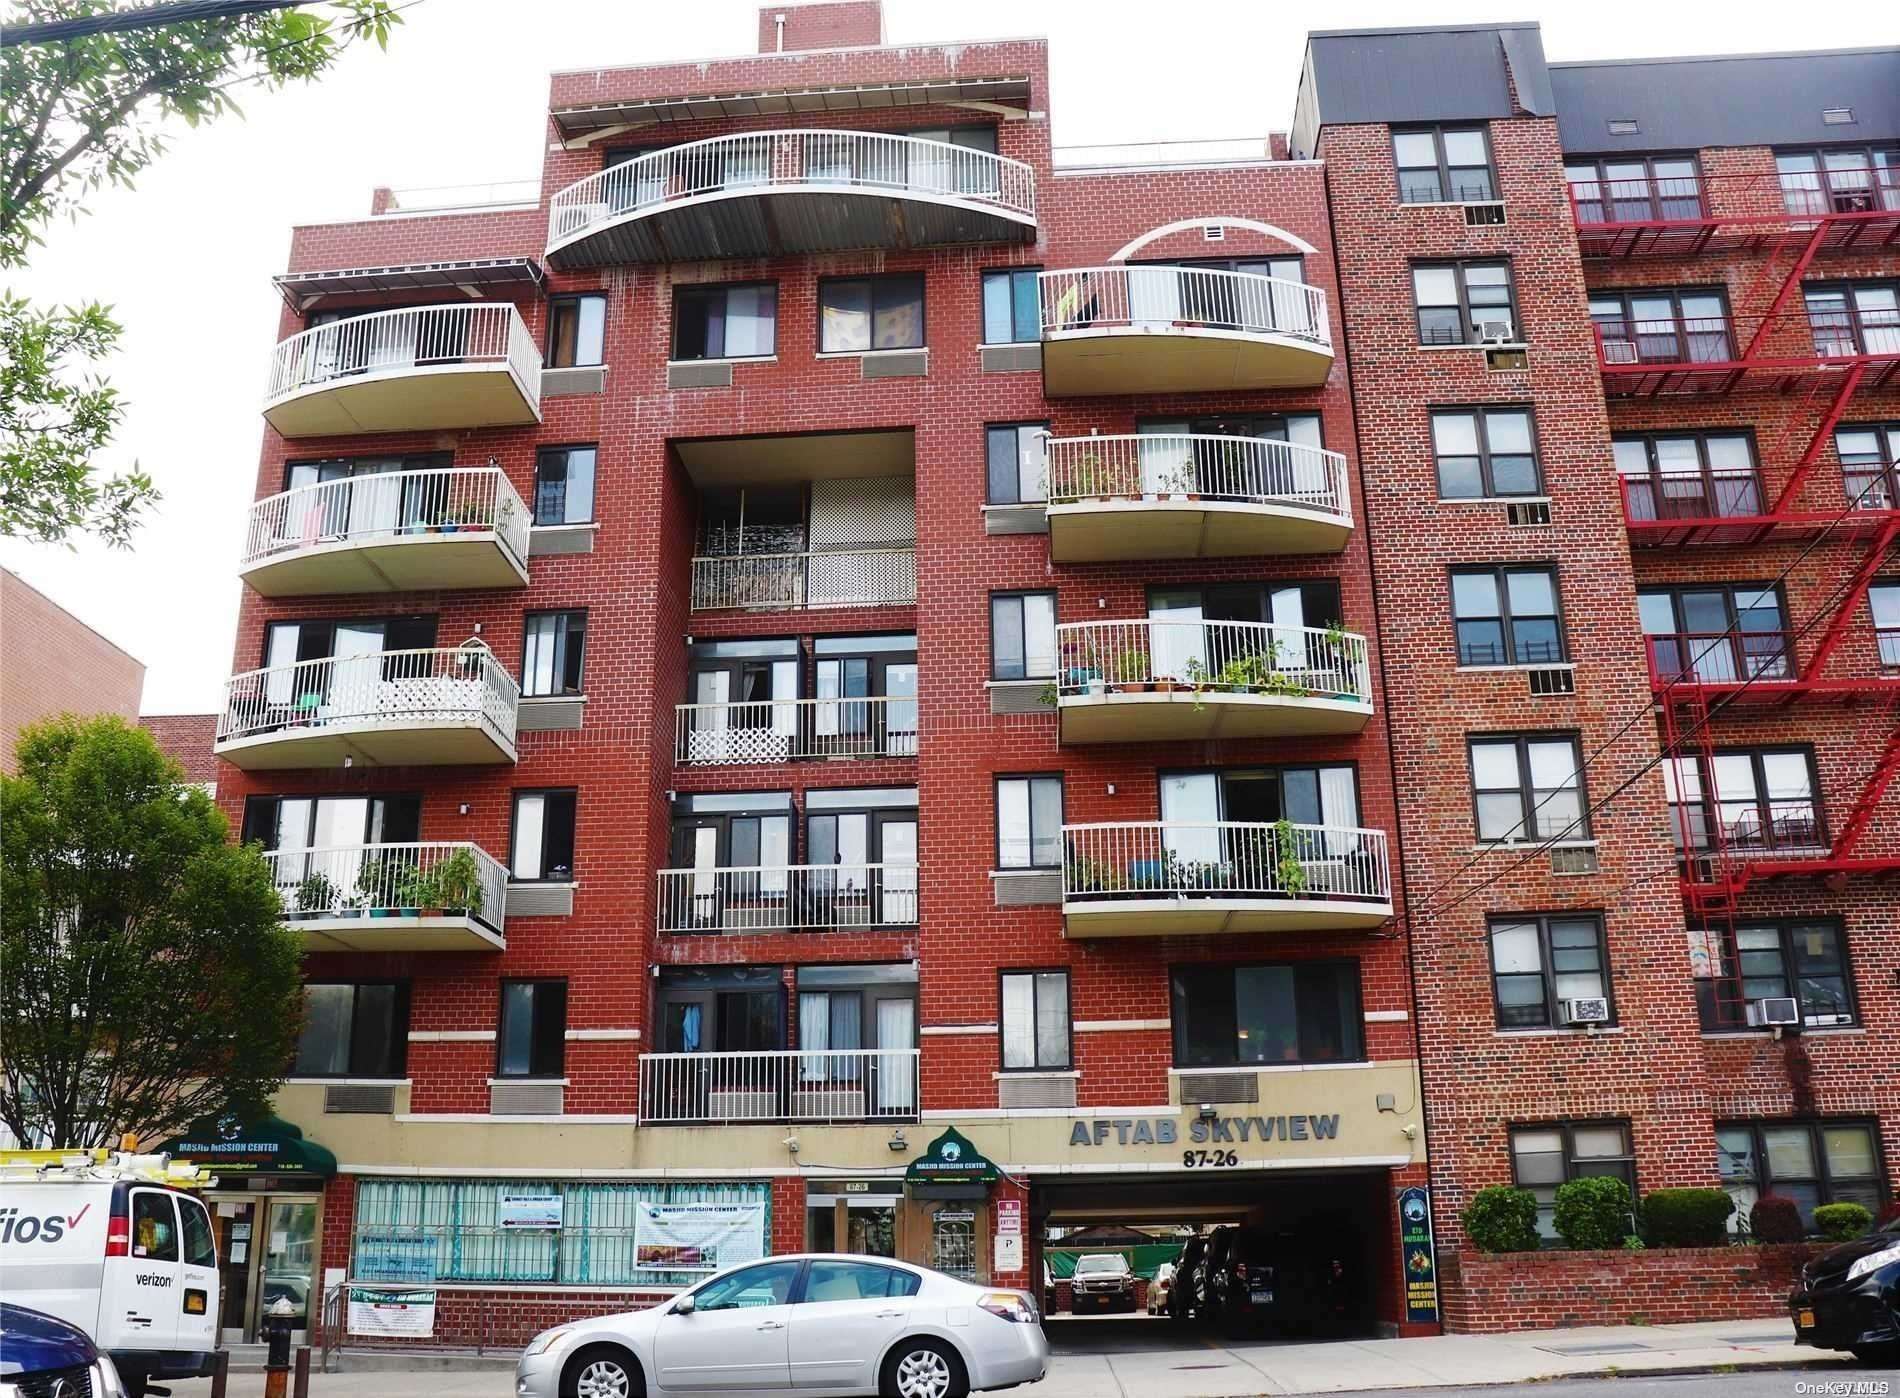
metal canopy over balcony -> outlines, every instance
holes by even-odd
[[[657,932],[668,934],[854,930],[914,926],[918,920],[918,868],[917,864],[880,863],[785,866],[679,868],[658,870]]]
[[[857,110],[883,111],[911,107],[980,102],[1026,108],[1031,94],[1028,77],[945,77],[894,82],[763,88],[728,93],[687,95],[574,104],[553,109],[550,115],[563,136],[571,138],[614,128]]]
[[[1057,705],[1062,743],[1133,742],[1342,734],[1362,731],[1373,713],[1367,643],[1357,634],[1264,623],[1150,619],[1061,624],[1057,628]]]
[[[538,292],[546,280],[540,264],[528,257],[499,257],[371,267],[311,270],[275,275],[273,283],[290,306],[301,313],[331,295],[432,293],[448,290],[469,293],[494,287],[506,287],[514,291]]]
[[[1123,265],[1039,273],[1039,289],[1044,387],[1047,396],[1107,395],[1312,387],[1324,384],[1334,359],[1324,292],[1299,282],[1252,273],[1166,265]]]
[[[573,268],[623,263],[766,257],[863,249],[940,247],[964,244],[1034,241],[1036,230],[1034,171],[1025,163],[950,143],[909,136],[827,129],[754,132],[715,137],[657,151],[594,173],[552,197],[547,258],[558,267]]]
[[[276,346],[263,412],[272,427],[287,437],[528,425],[540,421],[541,353],[519,312],[509,303],[477,303],[375,312],[325,324],[287,339]]]
[[[268,851],[265,857],[284,905],[288,924],[302,936],[304,951],[503,951],[507,869],[480,847],[466,842],[427,842]]]
[[[761,434],[673,440],[671,447],[696,486],[768,485],[838,478],[855,479],[915,474],[915,434],[912,428],[765,435]]]
[[[244,770],[341,767],[347,763],[384,766],[514,763],[519,686],[489,649],[478,642],[461,647],[390,651],[306,661],[237,675],[227,681],[214,752]]]
[[[1300,824],[1145,822],[1064,826],[1063,909],[1068,937],[1177,936],[1249,932],[1341,931],[1376,927],[1393,915],[1386,835],[1380,830]]]
[[[1050,557],[1059,562],[1335,553],[1346,545],[1354,525],[1344,455],[1315,447],[1271,439],[1198,434],[1145,434],[1053,439],[1046,446]]]
[[[253,505],[240,573],[254,590],[265,596],[352,594],[422,590],[527,586],[529,512],[503,471],[493,466],[394,471],[342,478],[269,496]]]

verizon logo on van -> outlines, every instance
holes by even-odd
[[[56,1243],[68,1232],[76,1229],[91,1207],[89,1203],[71,1216],[56,1214],[38,1215],[26,1214],[16,1206],[0,1207],[0,1244],[44,1242]]]
[[[170,1288],[174,1283],[174,1278],[168,1275],[149,1273],[139,1273],[135,1275],[135,1280],[138,1285],[159,1288]]]

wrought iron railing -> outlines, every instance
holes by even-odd
[[[788,1122],[844,1122],[916,1119],[919,1107],[919,1051],[914,1048],[684,1053],[652,1053],[640,1055],[639,1116],[642,1124],[679,1123],[712,1124]]]
[[[1050,439],[1046,444],[1047,494],[1050,505],[1069,504],[1088,499],[1181,498],[1295,508],[1333,516],[1345,523],[1351,522],[1351,500],[1344,455],[1319,448],[1275,439],[1204,434],[1159,433]]]
[[[258,501],[251,509],[242,566],[309,548],[402,536],[447,537],[463,531],[491,531],[514,560],[525,565],[531,519],[523,501],[499,467],[451,467],[357,475],[290,490]]]
[[[1646,636],[1650,674],[1653,683],[1678,684],[1721,684],[1795,679],[1797,674],[1792,632],[1777,630],[1736,630],[1720,633],[1665,633]]]
[[[743,609],[777,610],[860,605],[905,605],[917,600],[915,547],[701,556],[692,559],[692,610]]]
[[[1831,169],[1723,174],[1700,172],[1664,177],[1573,179],[1567,186],[1576,224],[1585,230],[1631,224],[1701,221],[1715,214],[1748,217],[1782,214],[1801,218],[1900,211],[1900,167],[1857,165]]]
[[[1699,853],[1715,848],[1714,827],[1718,817],[1721,824],[1721,844],[1730,854],[1772,851],[1783,857],[1821,857],[1829,851],[1819,805],[1812,797],[1792,797],[1762,801],[1719,802],[1716,807],[1702,801],[1671,802],[1669,816],[1671,839],[1680,851],[1686,840],[1689,850]]]
[[[1157,822],[1064,825],[1063,894],[1065,901],[1136,901],[1144,899],[1297,899],[1388,903],[1392,894],[1386,833],[1376,829],[1291,823]]]
[[[398,729],[458,722],[487,725],[507,744],[515,739],[519,687],[497,657],[483,645],[404,650],[311,660],[238,674],[227,680],[216,737],[220,743],[281,731],[343,726]]]
[[[1057,630],[1057,698],[1123,691],[1190,690],[1209,695],[1262,695],[1293,699],[1340,699],[1369,704],[1371,697],[1367,644],[1364,636],[1340,631],[1266,623],[1185,620],[1143,619],[1059,624]]]
[[[1291,337],[1331,351],[1330,334],[1325,292],[1298,281],[1252,273],[1167,265],[1140,264],[1041,272],[1038,278],[1043,339],[1095,330],[1199,328],[1249,335]]]
[[[915,697],[869,696],[865,697],[684,704],[676,706],[675,762],[693,765],[730,765],[820,759],[917,755],[918,711]]]
[[[503,929],[508,876],[505,867],[477,845],[467,842],[420,842],[271,850],[264,854],[289,919],[298,923],[329,918],[379,918],[448,915],[468,915],[498,932]]]
[[[1601,364],[1607,372],[1661,365],[1731,365],[1740,361],[1747,343],[1758,342],[1765,357],[1778,363],[1784,361],[1859,359],[1884,361],[1900,359],[1900,310],[1809,306],[1740,325],[1730,317],[1681,317],[1669,319],[1598,319],[1593,326]]]
[[[1668,473],[1621,477],[1627,521],[1646,522],[1692,519],[1751,517],[1763,514],[1764,504],[1759,476],[1753,470]]]
[[[662,933],[709,933],[912,926],[918,922],[918,868],[916,864],[878,863],[773,866],[681,868],[658,870],[657,930]]]
[[[510,303],[474,303],[379,311],[325,324],[281,341],[274,350],[265,408],[298,393],[355,376],[399,374],[467,364],[491,364],[506,367],[524,397],[539,411],[541,354],[520,312]]]

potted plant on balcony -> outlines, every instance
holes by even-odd
[[[296,915],[301,918],[328,916],[334,911],[341,892],[333,881],[323,872],[311,872],[297,884],[295,892]]]
[[[1067,691],[1085,691],[1100,694],[1105,687],[1099,656],[1094,641],[1086,637],[1073,647],[1062,673],[1062,688]]]
[[[1113,666],[1115,686],[1120,693],[1145,693],[1150,688],[1149,675],[1149,657],[1146,651],[1132,648],[1119,651],[1116,655]]]
[[[491,503],[478,500],[467,500],[451,508],[447,513],[448,520],[461,528],[485,530],[494,528],[494,510]]]
[[[1296,897],[1305,892],[1307,885],[1306,865],[1299,857],[1299,834],[1290,820],[1282,816],[1273,827],[1274,844],[1277,854],[1275,871],[1278,883],[1288,896]]]
[[[404,876],[405,866],[401,860],[387,854],[372,854],[365,857],[359,869],[355,885],[356,905],[366,910],[369,917],[379,919],[394,915],[399,886]]]
[[[452,917],[476,917],[482,912],[485,896],[481,881],[481,872],[470,849],[459,849],[434,867],[430,875],[431,905],[440,910],[441,915]]]

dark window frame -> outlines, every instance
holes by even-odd
[[[999,1072],[1018,1074],[1056,1073],[1073,1071],[1075,1064],[1074,1042],[1075,1036],[1075,980],[1072,967],[1060,965],[1038,965],[1034,966],[1004,966],[998,968],[996,981],[998,1014],[997,1027],[997,1059]],[[1068,1011],[1064,1058],[1062,1062],[1046,1064],[1039,1061],[1027,1067],[1012,1067],[1006,1061],[1006,1041],[1004,982],[1011,976],[1028,976],[1031,983],[1031,1042],[1036,1056],[1040,1061],[1040,1048],[1035,1046],[1038,1002],[1036,976],[1058,974],[1063,977]]]
[[[402,1080],[407,1075],[407,1047],[412,1001],[411,982],[403,978],[371,979],[324,978],[305,981],[305,988],[344,985],[352,987],[350,1065],[342,1077]],[[356,1058],[355,1034],[360,993],[366,987],[390,987],[394,992],[390,1040],[389,1072],[359,1071]],[[296,1071],[296,1061],[301,1049],[301,1033],[285,1075],[291,1081],[335,1081],[337,1074],[301,1074]]]
[[[1874,610],[1874,593],[1892,591],[1896,593],[1896,604],[1900,603],[1900,576],[1876,576],[1869,585],[1867,603],[1869,625],[1873,632],[1878,665],[1884,674],[1900,671],[1900,625],[1882,626]],[[1900,606],[1896,605],[1896,613],[1900,615]]]
[[[1693,517],[1744,518],[1764,513],[1760,452],[1754,427],[1686,428],[1611,433],[1613,451],[1616,444],[1641,444],[1648,472],[1640,476],[1619,472],[1619,486],[1628,502],[1630,482],[1642,481],[1651,493],[1651,520]],[[1663,511],[1663,503],[1669,499],[1663,483],[1687,479],[1688,472],[1663,472],[1659,445],[1666,441],[1688,441],[1694,444],[1698,470],[1695,478],[1701,482],[1704,500],[1718,508],[1689,516]],[[1713,465],[1709,447],[1710,438],[1736,438],[1745,442],[1749,459],[1750,482],[1739,490],[1737,482],[1716,480],[1717,467]],[[1745,510],[1727,508],[1730,503],[1753,505]]]
[[[1451,567],[1448,571],[1454,648],[1459,668],[1554,666],[1570,663],[1558,563],[1525,561],[1499,564],[1462,564]],[[1557,638],[1557,656],[1528,661],[1518,656],[1514,625],[1516,618],[1511,608],[1508,578],[1513,573],[1541,573],[1547,575],[1550,587]],[[1497,618],[1502,634],[1504,659],[1495,663],[1466,659],[1463,641],[1458,636],[1458,624],[1465,620],[1457,611],[1456,579],[1462,576],[1488,576],[1493,579],[1499,607]],[[1479,622],[1489,618],[1470,618]]]
[[[1508,343],[1515,345],[1527,342],[1515,286],[1515,270],[1510,256],[1450,259],[1422,259],[1413,261],[1410,265],[1414,325],[1420,346],[1476,346],[1486,343],[1476,336],[1476,319],[1469,294],[1468,269],[1475,267],[1502,267],[1505,273],[1506,310],[1511,324],[1512,338]],[[1455,304],[1460,316],[1461,339],[1451,340],[1428,336],[1423,323],[1424,306],[1419,302],[1416,273],[1421,270],[1450,270],[1454,276],[1457,298]]]
[[[344,480],[371,479],[378,475],[407,473],[426,470],[448,469],[454,466],[454,451],[372,453],[360,453],[344,456],[320,457],[296,457],[283,462],[281,491],[286,492],[296,489],[310,489]],[[348,475],[333,477],[331,481],[319,481],[303,487],[293,486],[292,477],[296,469],[308,467],[322,468],[328,466],[349,466]],[[358,471],[354,469],[359,463],[395,460],[399,463],[394,472]]]
[[[1060,872],[1064,866],[1061,829],[1066,820],[1066,784],[1062,770],[994,773],[992,785],[992,810],[994,825],[994,869],[1016,872]],[[1028,863],[1017,865],[1003,863],[1000,797],[1002,784],[1009,781],[1022,781],[1030,783],[1028,812],[1030,852]],[[1035,862],[1034,783],[1039,781],[1054,781],[1058,792],[1058,813],[1056,837],[1056,856],[1053,863],[1039,864]]]
[[[1389,147],[1394,160],[1396,190],[1400,205],[1468,204],[1502,202],[1498,179],[1496,153],[1491,139],[1488,120],[1467,122],[1452,121],[1403,125],[1391,128]],[[1446,132],[1477,131],[1484,146],[1488,191],[1482,197],[1472,198],[1453,186],[1445,139]],[[1397,136],[1428,134],[1432,137],[1436,162],[1437,199],[1408,198],[1404,177],[1406,169],[1423,170],[1422,166],[1404,166],[1399,163],[1396,140]]]
[[[1013,266],[982,269],[979,275],[979,346],[993,346],[1030,343],[1041,343],[1039,274],[1044,270],[1040,263],[1033,266]],[[991,340],[988,335],[987,289],[993,279],[1006,279],[1010,282],[1011,302],[1012,337],[1004,340]],[[1035,301],[1038,312],[1038,322],[1035,333],[1023,339],[1015,336],[1014,313],[1015,278],[1026,275],[1037,290]]]
[[[1557,994],[1551,931],[1552,922],[1592,922],[1595,928],[1598,969],[1602,984],[1601,994],[1609,1004],[1609,1018],[1602,1027],[1614,1027],[1618,1022],[1605,916],[1601,910],[1579,909],[1550,909],[1534,912],[1489,914],[1486,921],[1487,956],[1489,960],[1495,1031],[1505,1033],[1587,1032],[1588,1026],[1572,1026],[1560,1023],[1558,1009],[1560,998]],[[1497,970],[1495,932],[1501,925],[1536,924],[1540,959],[1539,977],[1543,984],[1544,1021],[1539,1024],[1505,1024],[1504,1004],[1498,983],[1503,975],[1524,976],[1523,972],[1502,973]]]
[[[1435,406],[1428,409],[1428,445],[1432,453],[1436,489],[1440,501],[1491,500],[1520,501],[1546,498],[1547,489],[1542,466],[1540,434],[1534,406],[1529,402],[1517,403],[1481,403]],[[1534,489],[1527,493],[1500,493],[1497,489],[1494,470],[1494,452],[1491,445],[1490,416],[1494,414],[1521,414],[1525,417],[1529,433],[1531,470],[1534,477]],[[1436,444],[1436,422],[1439,417],[1470,416],[1474,422],[1480,483],[1484,491],[1479,495],[1445,495],[1443,461]]]
[[[1276,960],[1253,959],[1231,962],[1173,962],[1166,967],[1170,1011],[1171,1067],[1178,1069],[1252,1071],[1283,1065],[1358,1063],[1371,1061],[1364,1020],[1364,978],[1362,961],[1351,957],[1307,957]],[[1239,1059],[1237,1052],[1232,1061],[1213,1065],[1184,1062],[1182,1028],[1173,1012],[1176,995],[1176,975],[1182,972],[1227,973],[1231,990],[1233,973],[1244,970],[1285,968],[1296,972],[1302,967],[1329,967],[1345,973],[1352,992],[1352,1005],[1341,1026],[1348,1041],[1341,1046],[1347,1051],[1338,1057],[1300,1057],[1272,1062],[1250,1062]],[[1296,1041],[1299,1029],[1296,989]]]
[[[1626,153],[1582,154],[1565,153],[1563,161],[1565,179],[1573,207],[1580,211],[1583,205],[1597,205],[1606,215],[1622,213],[1621,206],[1635,202],[1628,198],[1618,198],[1610,192],[1613,186],[1632,183],[1626,178],[1613,178],[1604,173],[1610,165],[1638,164],[1643,167],[1644,200],[1651,210],[1642,220],[1608,217],[1587,221],[1591,223],[1678,221],[1705,215],[1707,207],[1705,176],[1697,150],[1675,151],[1664,150]],[[1666,205],[1688,201],[1688,194],[1664,195],[1659,188],[1663,181],[1692,180],[1695,186],[1696,215],[1664,210]],[[1686,161],[1691,167],[1691,175],[1656,175],[1657,162]],[[1576,186],[1584,183],[1596,185],[1598,192],[1594,199],[1577,199]],[[1595,171],[1588,178],[1571,175],[1572,169],[1587,165]]]
[[[1835,278],[1802,282],[1803,307],[1819,353],[1822,328],[1815,323],[1816,312],[1809,298],[1816,293],[1838,295],[1843,299],[1843,309],[1839,312],[1825,312],[1821,314],[1843,316],[1857,355],[1864,356],[1874,353],[1886,353],[1885,349],[1870,351],[1868,347],[1868,322],[1863,318],[1868,314],[1853,303],[1853,292],[1870,288],[1893,290],[1900,299],[1900,277],[1863,277],[1859,278]],[[1887,336],[1900,330],[1900,310],[1895,310],[1893,322],[1881,321],[1875,327]]]
[[[1600,354],[1604,353],[1606,327],[1620,329],[1617,339],[1631,345],[1637,357],[1624,363],[1680,363],[1717,364],[1731,362],[1738,358],[1736,342],[1738,328],[1727,282],[1708,284],[1684,284],[1649,287],[1607,287],[1587,289],[1587,309]],[[1661,356],[1645,352],[1642,341],[1662,338],[1656,330],[1645,332],[1638,327],[1661,325],[1660,321],[1635,319],[1632,309],[1634,299],[1667,298],[1670,304],[1670,334],[1676,343],[1673,355]],[[1683,309],[1683,297],[1713,297],[1720,306],[1720,329],[1703,323],[1713,318],[1685,316]],[[1599,303],[1615,301],[1619,309],[1614,321],[1599,320],[1596,308]],[[1720,334],[1724,352],[1714,356],[1698,351],[1697,342],[1711,342]]]
[[[1582,751],[1581,733],[1573,729],[1469,732],[1467,738],[1468,781],[1472,795],[1473,830],[1480,843],[1539,843],[1554,840],[1562,844],[1579,844],[1594,841],[1590,801]],[[1528,748],[1534,743],[1550,743],[1568,739],[1576,758],[1574,773],[1581,827],[1564,835],[1545,834],[1539,818]],[[1514,744],[1518,776],[1517,792],[1521,814],[1516,835],[1485,836],[1479,800],[1480,792],[1476,777],[1475,748],[1481,744],[1498,745]],[[1486,792],[1502,792],[1505,788],[1485,788]]]
[[[272,638],[278,629],[289,626],[297,628],[300,645],[306,628],[326,628],[329,635],[328,648],[323,655],[308,657],[309,660],[335,660],[335,634],[338,628],[357,626],[379,625],[385,628],[383,654],[406,649],[436,649],[439,639],[440,613],[363,614],[328,618],[287,617],[270,619],[263,627],[258,668],[266,670],[272,668],[270,658]],[[405,625],[427,621],[433,638],[428,645],[418,647],[388,646],[388,628],[392,625]]]
[[[540,527],[574,527],[599,522],[599,465],[600,449],[598,443],[574,442],[570,443],[538,445],[536,450],[533,497],[529,507],[532,525]],[[566,454],[577,451],[593,452],[593,479],[590,491],[592,507],[586,520],[541,520],[540,513],[543,463],[558,454],[563,457],[563,475],[561,483],[562,515],[565,515],[568,484]]]
[[[1749,756],[1757,817],[1766,814],[1770,819],[1759,827],[1770,836],[1763,843],[1746,845],[1747,849],[1810,848],[1827,847],[1830,843],[1824,793],[1813,743],[1794,743],[1720,746],[1714,749],[1713,757]],[[1799,755],[1805,758],[1814,829],[1814,840],[1782,842],[1773,836],[1773,814],[1767,792],[1764,758],[1775,755]],[[1664,760],[1687,765],[1698,774],[1699,795],[1694,804],[1701,812],[1704,831],[1713,832],[1722,805],[1715,792],[1714,772],[1699,752]],[[1685,835],[1676,807],[1691,805],[1686,801],[1670,802],[1665,788],[1666,812],[1672,840],[1680,841]],[[1702,856],[1710,845],[1704,844],[1678,848],[1678,855]],[[1724,836],[1730,844],[1734,837]]]
[[[510,817],[507,866],[509,884],[573,884],[578,863],[578,787],[533,787],[513,789],[510,793]],[[574,848],[567,876],[558,878],[552,877],[548,871],[557,865],[549,865],[547,847],[547,825],[544,806],[541,857],[542,874],[534,879],[519,879],[514,873],[517,837],[519,833],[520,803],[522,797],[566,796],[572,798],[573,808]]]
[[[1047,596],[1051,601],[1052,637],[1060,637],[1054,629],[1060,625],[1059,595],[1055,588],[1033,589],[1004,589],[988,593],[987,619],[989,638],[989,678],[994,681],[1008,683],[1023,683],[1041,680],[1053,681],[1059,668],[1059,644],[1052,646],[1051,657],[1053,667],[1047,675],[1029,673],[1026,620],[1023,629],[1024,674],[1020,676],[1003,676],[997,672],[995,605],[998,600]]]
[[[1692,680],[1705,650],[1712,651],[1720,636],[1736,683],[1753,674],[1764,680],[1782,680],[1795,678],[1794,632],[1784,584],[1778,581],[1645,583],[1636,588],[1639,607],[1639,629],[1644,631],[1645,662],[1668,680],[1682,676]],[[1689,631],[1684,623],[1683,594],[1720,592],[1723,601],[1725,626],[1713,636]],[[1773,630],[1745,629],[1741,623],[1742,609],[1738,600],[1744,594],[1773,595],[1780,624]],[[1645,597],[1667,598],[1675,629],[1668,633],[1649,633],[1642,625],[1640,608]],[[1671,662],[1658,661],[1655,640],[1672,640],[1675,651]],[[1707,647],[1671,638],[1708,636]],[[1761,638],[1773,643],[1749,645],[1749,637]],[[1688,647],[1695,647],[1695,654],[1684,654]]]
[[[1900,420],[1839,423],[1832,435],[1832,447],[1843,474],[1844,499],[1864,509],[1900,508]],[[1849,465],[1842,456],[1839,437],[1843,431],[1872,433],[1879,445],[1877,452],[1883,459],[1870,464]],[[1856,491],[1847,479],[1849,472],[1868,478],[1868,483]]]
[[[544,355],[544,368],[580,368],[601,367],[605,365],[607,304],[609,299],[606,291],[582,291],[551,296],[548,301],[547,330],[547,343]],[[601,304],[602,340],[599,358],[563,364],[557,362],[557,329],[562,312],[566,311],[574,316],[575,353],[579,353],[581,317],[580,303],[597,299]]]
[[[743,362],[772,359],[777,355],[779,284],[776,279],[758,278],[732,282],[675,284],[671,301],[668,350],[670,362],[695,363]],[[700,356],[683,356],[680,349],[680,313],[684,303],[697,299],[709,299],[715,294],[724,296],[735,290],[757,289],[770,286],[773,292],[772,343],[769,349],[759,354],[735,355],[728,353]]]
[[[565,1040],[568,1018],[570,980],[566,976],[503,977],[498,984],[496,1032],[495,1078],[510,1081],[545,1081],[565,1077]],[[506,1014],[509,987],[523,984],[531,987],[557,986],[561,988],[561,1033],[555,1041],[558,1046],[557,1061],[551,1069],[532,1063],[536,1049],[532,1024],[529,1043],[530,1066],[526,1072],[508,1072],[504,1064],[507,1042]],[[539,993],[533,996],[537,1017],[539,1010]]]
[[[1521,1183],[1518,1168],[1519,1153],[1516,1149],[1516,1138],[1520,1132],[1559,1132],[1562,1139],[1562,1159],[1564,1178],[1558,1185],[1605,1172],[1580,1173],[1577,1167],[1581,1161],[1617,1161],[1627,1169],[1627,1177],[1618,1173],[1611,1177],[1622,1178],[1629,1189],[1633,1207],[1640,1197],[1633,1125],[1628,1117],[1578,1117],[1544,1121],[1514,1120],[1507,1123],[1506,1145],[1513,1185],[1520,1188],[1532,1188]],[[1621,1131],[1625,1154],[1618,1157],[1597,1156],[1579,1157],[1576,1152],[1575,1138],[1578,1131],[1615,1129]],[[1545,1239],[1541,1245],[1551,1247],[1562,1246],[1559,1240]]]
[[[584,697],[586,690],[586,643],[588,607],[540,608],[524,612],[521,654],[521,698]],[[562,687],[544,694],[530,691],[528,656],[529,623],[544,617],[567,617],[569,623],[562,631],[558,642],[562,659],[560,667]],[[578,619],[581,654],[576,687],[569,689],[564,684],[566,667],[567,647],[575,636],[574,619]]]
[[[1824,1029],[1861,1027],[1864,1023],[1856,984],[1854,961],[1845,924],[1841,918],[1828,916],[1758,918],[1737,916],[1733,922],[1736,943],[1722,947],[1722,957],[1734,956],[1736,964],[1722,977],[1692,977],[1696,984],[1700,1027],[1703,1034],[1720,1034],[1760,1032],[1746,1023],[1726,1023],[1715,1013],[1716,1003],[1700,993],[1702,985],[1714,986],[1728,980],[1739,987],[1751,978],[1741,967],[1740,934],[1745,931],[1773,931],[1777,938],[1778,973],[1787,996],[1796,1000],[1804,1027]],[[1803,995],[1794,939],[1799,933],[1820,929],[1831,933],[1841,966],[1846,1022],[1810,1023],[1810,1008]],[[1703,936],[1711,935],[1715,929],[1703,929]],[[1746,1002],[1757,997],[1744,996]]]
[[[1879,172],[1884,168],[1888,175],[1885,190],[1900,193],[1900,144],[1873,141],[1831,143],[1808,146],[1774,147],[1771,152],[1777,163],[1776,172],[1785,207],[1792,191],[1786,183],[1788,176],[1807,173],[1781,170],[1778,162],[1784,157],[1813,156],[1818,186],[1812,189],[1797,186],[1804,193],[1819,195],[1829,206],[1824,210],[1805,207],[1787,211],[1802,216],[1816,216],[1827,213],[1875,211],[1894,206],[1882,202],[1878,192],[1882,189]],[[1845,151],[1864,155],[1868,182],[1867,189],[1873,194],[1866,208],[1841,208],[1839,202],[1844,196],[1850,199],[1859,198],[1853,192],[1836,190],[1826,160],[1829,154]],[[1876,154],[1887,154],[1890,162],[1883,168],[1875,161]]]
[[[822,356],[859,356],[878,353],[909,352],[928,348],[928,279],[924,270],[878,273],[853,276],[828,276],[818,278],[816,292],[816,352]],[[829,349],[824,345],[826,292],[836,286],[864,283],[869,287],[869,311],[872,343],[863,349]],[[912,282],[916,284],[919,313],[917,343],[907,345],[878,347],[875,343],[879,287]]]
[[[1046,441],[1051,428],[1050,419],[1029,419],[986,422],[984,426],[985,503],[992,505],[1022,505],[1033,506],[1046,504],[1048,488]],[[1014,433],[1016,455],[1015,474],[1019,480],[1022,466],[1021,456],[1022,432],[1024,428],[1036,429],[1045,434],[1043,478],[1043,494],[1038,498],[1009,500],[996,498],[994,492],[994,474],[990,467],[991,434],[1008,430]]]
[[[1749,1131],[1755,1172],[1750,1181],[1759,1198],[1775,1194],[1777,1184],[1813,1182],[1817,1190],[1817,1207],[1836,1201],[1834,1176],[1829,1166],[1824,1134],[1827,1129],[1862,1129],[1869,1132],[1876,1171],[1872,1181],[1882,1202],[1891,1198],[1884,1141],[1878,1118],[1852,1115],[1841,1116],[1807,1115],[1792,1117],[1717,1118],[1713,1125],[1715,1131]],[[1814,1177],[1774,1177],[1770,1169],[1764,1132],[1775,1129],[1803,1129],[1808,1131],[1817,1172]],[[1724,1188],[1730,1182],[1724,1172]]]

